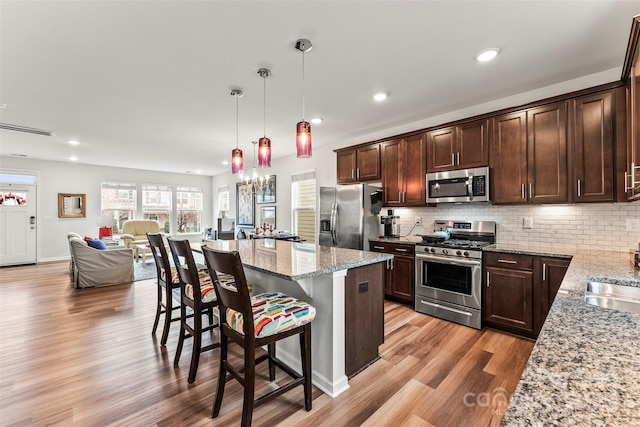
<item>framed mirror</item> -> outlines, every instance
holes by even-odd
[[[76,194],[58,193],[58,200],[59,218],[82,218],[86,217],[86,194]]]
[[[276,206],[261,206],[260,209],[260,220],[259,227],[266,223],[266,227],[272,226],[274,230],[276,227]]]

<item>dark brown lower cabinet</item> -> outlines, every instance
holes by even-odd
[[[536,338],[540,331],[570,263],[570,259],[566,258],[544,257],[493,252],[485,254],[485,276],[483,280],[483,319],[486,326],[531,338]]]
[[[376,252],[390,253],[394,255],[394,259],[387,263],[385,274],[385,295],[390,299],[399,302],[411,305],[415,305],[415,259],[414,255],[415,245],[371,242],[370,246],[370,250]]]
[[[385,267],[385,263],[378,263],[348,270],[345,280],[345,373],[350,378],[379,358],[378,348],[384,341],[384,285],[383,280]]]

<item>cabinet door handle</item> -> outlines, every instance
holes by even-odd
[[[487,272],[486,275],[486,282],[488,288],[490,285],[490,272]]]
[[[355,179],[355,171],[356,170],[352,169],[352,173],[351,176],[354,181]]]
[[[455,153],[452,152],[452,157],[451,164],[454,165],[455,165]]]
[[[457,152],[457,165],[460,165],[460,154],[461,153]]]
[[[542,268],[542,281],[546,281],[546,263],[543,263]]]
[[[394,249],[399,252],[408,252],[408,250],[407,249],[399,248]]]
[[[500,259],[499,258],[498,263],[513,264],[517,264],[517,261],[508,260]]]
[[[533,197],[533,191],[532,182],[530,182],[529,185],[529,199],[532,199]]]
[[[521,186],[521,198],[524,199],[526,198],[525,193],[525,185],[524,182]]]
[[[402,202],[405,203],[406,203],[406,192],[403,192],[402,195]]]
[[[394,261],[396,260],[392,259],[391,262],[391,270],[395,269],[394,268]]]
[[[581,197],[581,181],[579,178],[577,181],[577,197]]]
[[[385,248],[381,246],[373,246],[374,249],[377,249],[384,250]]]
[[[356,168],[356,179],[359,179],[360,177],[359,168]]]

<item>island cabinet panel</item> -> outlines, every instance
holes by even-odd
[[[385,263],[378,263],[367,266],[349,269],[345,281],[345,374],[350,378],[379,358],[378,348],[384,341],[384,299],[383,282]]]
[[[612,92],[605,92],[581,97],[571,101],[571,112],[570,163],[571,178],[569,188],[571,202],[601,202],[614,201],[614,144],[612,106]]]
[[[394,254],[394,259],[387,262],[384,277],[385,283],[384,287],[386,296],[392,300],[413,305],[415,302],[414,298],[415,294],[415,259],[414,255],[415,249],[415,245],[372,242],[370,244],[370,250],[374,252],[381,252]]]
[[[491,165],[492,170],[491,191],[491,199],[493,204],[503,204],[526,203],[525,189],[527,178],[526,112],[518,112],[493,118],[493,135],[491,143]]]
[[[349,183],[380,180],[381,176],[380,151],[380,144],[373,144],[357,148],[337,151],[337,183]]]
[[[567,176],[567,149],[566,126],[566,103],[562,102],[537,108],[527,111],[527,147],[528,157],[527,161],[529,186],[528,191],[528,200],[533,203],[559,203],[568,201]]]
[[[384,206],[424,206],[426,202],[425,190],[426,174],[426,147],[423,135],[418,135],[397,140],[389,141],[381,144],[382,156],[382,178]]]

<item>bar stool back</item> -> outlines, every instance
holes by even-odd
[[[300,385],[304,387],[305,410],[310,411],[312,407],[311,362],[311,323],[315,316],[315,308],[304,302],[280,293],[266,293],[250,297],[240,255],[235,251],[229,252],[212,249],[205,246],[203,252],[210,275],[213,281],[219,304],[221,328],[220,345],[220,363],[216,396],[212,411],[212,418],[219,416],[227,375],[236,379],[244,388],[243,410],[241,426],[246,427],[251,426],[253,408]],[[292,377],[292,381],[255,399],[255,364],[269,360],[269,379],[274,382],[276,366]],[[302,375],[276,358],[276,341],[299,334],[302,366]],[[238,368],[233,367],[228,360],[228,342],[229,338],[244,349],[244,365]],[[256,348],[267,345],[268,353],[255,359]],[[230,274],[236,282],[230,283],[218,279]]]

